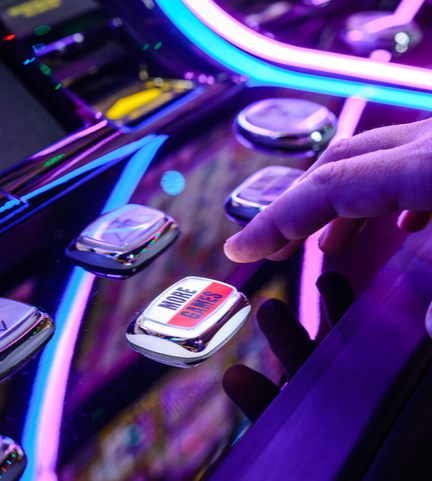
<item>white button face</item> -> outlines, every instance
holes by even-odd
[[[108,253],[121,253],[128,252],[137,247],[161,226],[165,218],[165,213],[145,206],[129,204],[122,207],[102,216],[92,223],[81,233],[80,240],[86,247],[102,249]]]
[[[238,198],[264,206],[268,206],[270,204],[283,193],[287,190],[289,186],[301,176],[305,172],[300,170],[282,166],[269,166],[254,174],[242,184],[237,194]]]
[[[33,317],[38,315],[38,311],[35,307],[19,302],[4,298],[0,298],[0,341],[6,340],[8,336],[25,322]]]
[[[269,131],[269,136],[271,131],[279,136],[284,134],[289,135],[308,134],[321,127],[326,121],[330,112],[326,107],[311,101],[300,99],[294,99],[280,98],[278,99],[269,99],[257,102],[253,104],[244,110],[244,117],[247,123],[246,125],[240,124],[247,129],[247,124],[255,127]],[[238,122],[241,123],[241,118]]]
[[[237,300],[239,295],[235,288],[226,284],[208,279],[193,277],[189,277],[180,281],[164,292],[149,305],[138,319],[138,323],[144,328],[149,329],[156,333],[172,337],[179,336],[186,338],[191,338],[199,336],[206,331],[223,317]]]

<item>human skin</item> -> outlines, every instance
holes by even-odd
[[[236,262],[251,262],[266,258],[273,260],[282,260],[291,256],[307,237],[326,226],[319,239],[319,246],[324,253],[334,255],[345,251],[355,240],[369,217],[374,217],[403,209],[398,221],[399,228],[410,233],[425,228],[431,219],[432,203],[432,118],[417,122],[379,128],[359,134],[349,139],[343,139],[330,146],[313,166],[291,187],[267,208],[258,215],[239,233],[228,239],[224,247],[227,257]]]

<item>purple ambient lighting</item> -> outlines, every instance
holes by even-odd
[[[264,59],[281,64],[306,69],[325,72],[338,75],[346,75],[365,80],[382,82],[393,85],[400,85],[432,91],[432,72],[426,69],[396,64],[388,64],[374,60],[322,51],[317,52],[311,49],[288,45],[269,38],[251,30],[231,17],[211,0],[182,0],[185,5],[204,23],[216,33],[226,40],[247,52]],[[386,21],[394,21],[400,24],[400,19],[412,18],[424,2],[419,0],[402,0],[394,14],[386,17]],[[378,24],[379,29],[383,26]]]
[[[84,40],[84,36],[80,33],[75,33],[75,34],[68,36],[57,41],[43,46],[39,48],[34,48],[35,56],[39,57],[54,51],[60,50],[70,45],[77,43],[82,43]]]
[[[320,321],[320,296],[315,284],[322,271],[324,255],[318,246],[318,240],[324,228],[309,237],[305,243],[304,248],[302,271],[300,290],[300,311],[299,315],[300,321],[307,331],[312,339],[315,339],[319,329]],[[337,132],[330,145],[343,138],[348,138],[353,136],[359,121],[367,102],[366,100],[359,98],[351,97],[346,100],[339,116]]]
[[[404,0],[406,1],[401,1],[397,8],[393,14],[372,21],[365,25],[367,29],[370,33],[376,33],[387,28],[405,25],[411,22],[423,4],[425,0]]]

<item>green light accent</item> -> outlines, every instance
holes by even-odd
[[[162,46],[162,42],[158,42],[155,46],[154,49],[157,50]]]
[[[51,70],[47,65],[43,64],[40,66],[40,70],[43,71],[41,72],[48,76],[49,75],[53,72]]]
[[[16,455],[17,454],[12,453],[11,456],[12,457],[14,457],[15,459]]]
[[[143,44],[142,51],[148,50],[147,49],[149,48],[149,44],[145,44],[144,46]]]
[[[34,34],[38,36],[41,36],[47,34],[51,29],[51,27],[47,25],[43,25],[38,27],[34,30]]]
[[[59,155],[54,157],[43,164],[43,167],[46,167],[53,164],[62,158],[65,154],[61,154]]]
[[[61,88],[62,86],[61,82],[60,84],[59,84],[54,88],[57,90]]]

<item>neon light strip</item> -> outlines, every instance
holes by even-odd
[[[383,82],[393,85],[401,85],[409,87],[432,90],[432,71],[425,69],[395,64],[384,64],[367,59],[346,55],[291,46],[264,36],[251,30],[231,17],[211,0],[183,0],[184,4],[204,23],[220,36],[238,47],[251,54],[263,59],[285,65],[337,75],[343,75],[365,80]],[[159,4],[166,6],[166,2],[177,3],[171,0],[159,0]],[[403,0],[403,4],[409,5],[413,0]]]
[[[80,43],[84,41],[84,36],[80,33],[75,33],[75,34],[68,36],[49,44],[45,45],[42,47],[37,48],[37,46],[32,46],[36,57],[39,57],[47,54],[51,52],[59,50],[75,43]]]
[[[271,85],[346,97],[354,96],[386,104],[417,108],[424,110],[432,110],[432,96],[426,93],[414,92],[400,88],[387,87],[376,85],[367,85],[361,82],[324,78],[317,76],[291,72],[286,69],[273,66],[244,52],[226,41],[220,37],[198,19],[185,5],[181,0],[157,0],[160,6],[175,25],[200,48],[219,62],[235,72],[248,76],[250,80],[249,85]],[[432,88],[431,83],[428,88]]]
[[[300,286],[300,294],[299,319],[301,323],[309,333],[311,339],[315,339],[319,329],[320,323],[320,296],[316,286],[316,282],[322,271],[324,256],[323,252],[318,248],[318,239],[325,227],[308,237],[304,245],[304,250]],[[366,100],[352,97],[346,100],[339,116],[337,132],[331,143],[341,139],[351,137],[354,133],[367,102]]]
[[[108,165],[110,163],[116,163],[120,161],[141,148],[149,142],[151,137],[155,137],[153,133],[152,135],[126,145],[107,154],[83,166],[78,168],[71,172],[27,194],[22,196],[21,199],[23,202],[27,202],[32,198],[63,184],[68,182],[73,179],[100,167]],[[103,141],[102,143],[99,145],[103,145]]]
[[[309,333],[311,339],[315,339],[319,329],[320,323],[320,296],[316,286],[316,282],[322,271],[324,256],[323,252],[318,248],[318,241],[319,237],[325,228],[322,228],[307,239],[304,246],[301,281],[300,282],[300,295],[299,320]],[[348,138],[353,135],[366,105],[367,101],[363,99],[351,97],[346,100],[339,116],[337,132],[331,143],[333,143],[343,138]]]
[[[374,20],[370,22],[366,25],[367,30],[372,33],[378,32],[387,28],[405,25],[411,22],[422,6],[425,0],[402,0],[400,3],[394,13],[385,17]]]
[[[55,317],[56,333],[42,355],[33,387],[29,407],[24,426],[23,445],[28,455],[28,465],[23,477],[23,481],[53,481],[57,479],[56,469],[62,416],[68,376],[81,323],[95,277],[81,268],[74,267]],[[119,207],[127,203],[160,147],[168,137],[164,134],[157,137],[151,136],[147,139],[148,144],[143,147],[129,160],[104,207],[101,214]]]
[[[22,480],[30,481],[36,479],[56,480],[55,467],[57,457],[64,397],[66,391],[69,368],[71,361],[82,318],[95,276],[85,271],[81,268],[74,268],[60,304],[55,316],[56,331],[54,337],[46,348],[41,358],[32,392],[30,404],[25,423],[23,438],[23,446],[28,455],[28,465]]]
[[[34,155],[28,158],[31,160],[38,159],[38,158],[55,152],[60,149],[65,147],[78,140],[89,135],[94,132],[103,128],[108,125],[108,120],[104,120],[90,127],[79,130],[59,141],[51,145],[47,148],[38,152]]]

